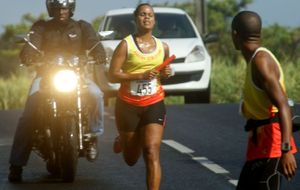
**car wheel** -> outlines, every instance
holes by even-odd
[[[189,104],[202,103],[210,103],[210,83],[208,87],[205,91],[191,92],[190,92],[184,95],[184,98],[185,104]]]

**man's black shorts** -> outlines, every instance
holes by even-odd
[[[241,172],[236,190],[267,190],[280,189],[282,175],[281,175],[280,158],[262,158],[264,159],[259,159],[246,162]]]
[[[159,102],[144,107],[131,105],[125,102],[119,98],[117,98],[115,110],[115,114],[118,128],[121,131],[127,132],[131,132],[135,131],[140,127],[153,123],[159,124],[163,126],[165,125],[166,115],[166,110],[165,105],[163,100]]]

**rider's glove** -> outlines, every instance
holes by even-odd
[[[105,56],[98,56],[96,57],[95,58],[96,64],[105,64],[109,61],[108,60]]]

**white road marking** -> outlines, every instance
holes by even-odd
[[[225,169],[220,166],[209,160],[205,157],[192,157],[193,160],[195,160],[202,165],[215,173],[220,174],[229,174],[229,172]]]
[[[217,174],[224,175],[226,175],[227,178],[229,183],[235,186],[237,186],[238,180],[232,179],[228,176],[231,173],[219,165],[209,160],[208,158],[204,157],[195,157],[191,154],[195,152],[195,151],[173,140],[167,139],[169,140],[163,140],[163,144],[164,143],[167,145],[180,152],[180,153],[187,154],[194,160],[201,164],[201,165],[205,167],[211,171]]]
[[[4,138],[5,139],[0,139],[0,146],[8,146],[12,144],[12,139]]]
[[[229,184],[230,183],[234,185],[237,186],[238,182],[238,180],[229,180]]]
[[[168,145],[178,151],[184,154],[190,154],[195,152],[191,149],[173,140],[163,140],[163,144],[164,143]]]

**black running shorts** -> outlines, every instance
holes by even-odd
[[[139,106],[135,106],[123,101],[119,98],[117,98],[115,110],[115,115],[118,129],[121,131],[127,132],[131,132],[135,131],[140,127],[153,123],[155,123],[163,126],[165,125],[166,115],[166,110],[165,105],[163,100],[161,101],[148,106],[143,107]]]
[[[247,161],[244,166],[241,172],[236,190],[269,190],[280,189],[282,174],[281,176],[280,158],[266,158],[262,159],[259,159],[251,161]]]

